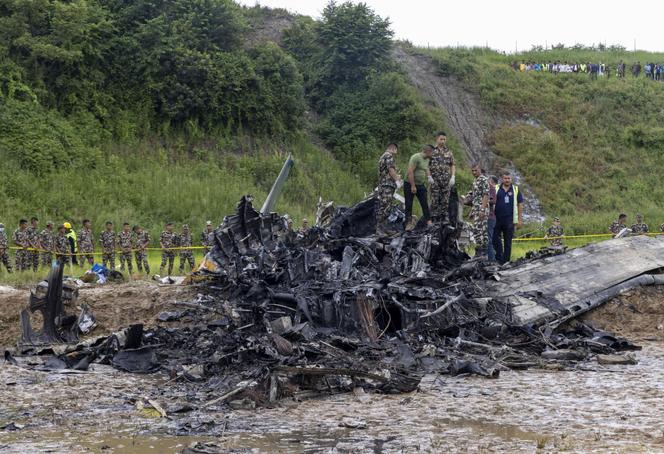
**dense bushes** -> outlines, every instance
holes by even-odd
[[[9,99],[0,105],[0,156],[6,164],[10,159],[17,162],[20,167],[36,174],[42,174],[58,168],[70,168],[77,169],[94,167],[102,154],[94,144],[94,134],[98,125],[88,118],[88,125],[85,118],[78,118],[78,127],[74,125],[60,116],[57,112],[45,109],[38,104],[30,101],[23,102]],[[92,131],[93,136],[80,134],[87,129]]]
[[[314,22],[306,18],[300,20],[290,29],[285,32],[284,45],[298,60],[305,78],[307,97],[322,117],[317,132],[338,158],[350,164],[352,170],[366,180],[372,181],[376,177],[375,160],[378,153],[390,141],[405,143],[429,138],[441,116],[426,109],[422,101],[395,66],[391,59],[392,35],[388,21],[378,16],[364,4],[331,3],[325,8],[321,22]],[[415,150],[405,150],[404,154]]]
[[[116,119],[148,114],[144,122],[162,130],[165,123],[170,131],[195,123],[206,132],[222,126],[231,131],[285,137],[289,131],[298,128],[304,107],[302,78],[293,59],[275,45],[265,45],[252,49],[242,48],[247,27],[241,8],[230,0],[141,0],[129,2],[115,0],[33,1],[5,2],[0,8],[0,63],[4,70],[0,79],[0,93],[6,98],[38,100],[43,106],[56,109],[63,115],[90,112],[110,131],[128,128],[117,124]]]

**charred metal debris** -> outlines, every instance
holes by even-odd
[[[300,398],[347,391],[360,387],[381,392],[409,392],[417,388],[424,373],[473,374],[496,378],[502,370],[536,367],[572,367],[595,356],[639,347],[573,319],[559,326],[549,323],[517,325],[507,299],[488,297],[486,289],[499,269],[490,264],[467,257],[457,246],[458,224],[444,223],[387,236],[375,236],[376,198],[370,197],[352,207],[335,209],[330,205],[321,205],[317,225],[303,233],[288,230],[282,217],[274,213],[261,214],[253,208],[251,196],[241,198],[235,214],[227,217],[215,232],[216,244],[192,280],[200,291],[196,300],[177,303],[177,309],[159,314],[157,327],[145,329],[139,324],[109,336],[67,345],[66,351],[46,362],[53,368],[86,369],[92,362],[101,362],[129,372],[148,373],[160,370],[170,375],[169,387],[185,391],[189,399],[204,407],[250,402],[253,407],[289,396]],[[77,341],[70,328],[76,323],[63,324],[62,268],[56,265],[51,272],[46,299],[31,299],[30,310],[42,310],[45,324],[41,332],[34,332],[24,319],[24,331],[20,344],[22,351],[43,352],[46,344]],[[559,319],[569,314],[556,300],[542,295],[530,295]]]

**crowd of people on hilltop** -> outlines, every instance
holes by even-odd
[[[624,78],[628,69],[626,64],[621,60],[614,68],[605,63],[578,63],[562,62],[558,61],[545,63],[539,63],[531,61],[525,62],[512,61],[511,67],[516,71],[523,72],[546,72],[554,74],[564,73],[587,74],[593,79],[600,77],[610,77],[614,75],[620,78]],[[638,61],[629,67],[630,74],[637,79],[641,74],[650,79],[664,82],[664,63],[655,63],[651,62],[643,65]]]

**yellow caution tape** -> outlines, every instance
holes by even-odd
[[[613,237],[613,234],[608,233],[606,234],[591,234],[575,235],[552,237],[534,237],[514,238],[512,242],[540,241],[549,241],[559,239],[573,239],[586,238],[609,237]],[[664,232],[648,232],[650,233],[641,234],[639,235],[656,236],[664,235]]]

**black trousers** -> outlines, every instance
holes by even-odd
[[[70,246],[71,253],[74,254],[76,253],[75,248],[75,243],[73,238],[69,237],[68,238],[68,239]],[[77,256],[75,255],[73,255],[71,256],[72,264],[77,265],[78,265]]]
[[[493,234],[493,245],[495,252],[496,261],[501,264],[509,262],[511,257],[511,249],[514,232],[514,225],[513,221],[510,217],[509,219],[496,219],[496,223]]]
[[[406,225],[410,222],[412,215],[412,210],[414,197],[416,196],[421,206],[423,214],[422,222],[427,222],[430,218],[430,213],[428,203],[426,186],[422,185],[416,185],[417,193],[413,195],[410,183],[406,182],[404,186]]]

